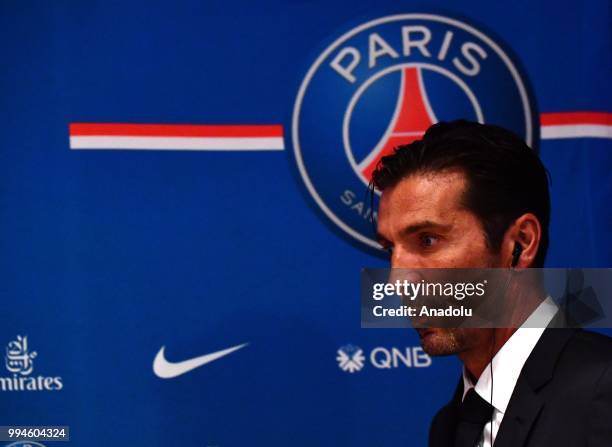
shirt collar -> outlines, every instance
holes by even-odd
[[[546,327],[559,309],[549,295],[510,337],[493,358],[492,363],[488,364],[475,384],[471,380],[464,366],[463,369],[463,400],[469,389],[474,388],[478,395],[488,402],[498,411],[504,414],[521,371],[530,354],[540,338]],[[491,401],[491,365],[493,372],[493,401]]]

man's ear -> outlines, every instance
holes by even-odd
[[[532,266],[536,257],[540,243],[542,232],[540,223],[537,217],[531,213],[527,213],[522,215],[513,222],[507,230],[502,243],[501,252],[503,265],[510,267],[512,264],[513,252],[517,243],[521,246],[522,250],[516,264],[516,268],[526,268]]]

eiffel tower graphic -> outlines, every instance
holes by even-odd
[[[390,155],[397,146],[408,144],[422,137],[427,129],[438,121],[432,110],[425,92],[420,69],[415,67],[402,68],[400,89],[393,116],[383,136],[369,155],[358,164],[359,173],[365,180],[369,182],[379,160],[386,155]]]

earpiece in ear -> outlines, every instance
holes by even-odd
[[[522,245],[517,242],[515,242],[514,249],[513,247],[511,266],[513,268],[517,266],[520,259],[523,249]]]

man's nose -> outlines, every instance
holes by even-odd
[[[416,269],[424,267],[420,258],[420,257],[404,249],[400,246],[396,246],[393,251],[390,262],[391,264],[391,268]]]

